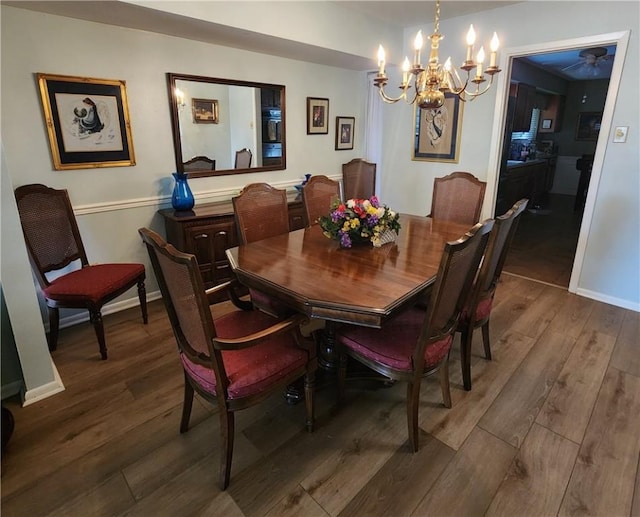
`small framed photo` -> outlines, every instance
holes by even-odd
[[[208,99],[192,98],[192,105],[193,119],[194,123],[205,124],[218,124],[218,100]]]
[[[541,123],[541,128],[544,129],[551,129],[552,119],[543,119]]]
[[[355,117],[340,117],[336,117],[336,123],[335,150],[352,150],[354,147],[354,133]]]
[[[445,93],[445,100],[442,107],[434,109],[421,109],[416,104],[415,111],[414,146],[412,160],[417,161],[426,161],[458,163],[462,122],[463,106],[458,96],[450,93]]]
[[[602,116],[602,112],[582,112],[578,114],[578,120],[576,130],[576,140],[595,141],[598,137],[601,125]]]
[[[328,134],[329,106],[329,99],[325,98],[317,98],[307,97],[307,134]]]
[[[125,83],[124,81],[37,73],[37,77],[53,161],[54,170],[64,170],[105,167],[134,166],[135,162]]]

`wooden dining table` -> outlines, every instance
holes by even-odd
[[[456,240],[470,229],[468,225],[436,220],[422,216],[400,214],[401,229],[396,241],[377,248],[370,244],[356,245],[351,248],[341,248],[338,241],[327,238],[318,225],[228,249],[226,253],[232,269],[241,283],[271,296],[298,312],[326,322],[324,351],[319,358],[322,366],[334,368],[333,353],[335,324],[352,324],[378,328],[404,308],[414,304],[434,282],[446,242]]]

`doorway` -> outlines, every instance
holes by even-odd
[[[504,271],[566,288],[571,292],[576,292],[592,217],[604,153],[611,129],[611,120],[629,33],[621,32],[533,46],[521,49],[505,49],[509,69],[499,86],[496,119],[501,121],[498,128],[494,127],[492,153],[495,177],[488,177],[489,185],[493,186],[492,196],[496,205],[496,216],[500,208],[500,187],[504,183],[506,162],[510,157],[511,129],[508,125],[509,89],[513,72],[518,68],[520,60],[572,50],[577,53],[581,49],[612,45],[615,50],[610,79],[606,80],[600,104],[592,110],[600,113],[598,132],[589,149],[581,141],[578,146],[570,145],[566,155],[561,148],[556,149],[556,175],[550,183],[550,187],[542,197],[536,196],[535,202],[530,204],[522,219]],[[579,94],[581,81],[568,81],[574,87],[566,92],[579,106],[573,108],[573,114],[566,113],[562,122],[568,125],[566,132],[575,138],[577,126],[573,122],[582,111],[583,98],[584,92]],[[575,167],[582,154],[592,154],[590,176],[586,182],[584,203],[574,212],[580,170]],[[575,182],[572,192],[568,192],[563,182],[567,177],[567,167]],[[555,138],[548,138],[535,135],[534,141],[554,142]],[[527,152],[537,152],[536,148],[528,147]],[[543,121],[535,120],[539,128]]]

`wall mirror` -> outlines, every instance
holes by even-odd
[[[279,85],[169,73],[167,75],[177,172],[187,172],[190,178],[286,169],[285,108],[285,86]]]

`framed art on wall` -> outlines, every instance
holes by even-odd
[[[336,117],[336,131],[335,150],[352,150],[354,147],[354,133],[355,117]]]
[[[218,100],[206,99],[192,98],[192,110],[194,123],[218,124]]]
[[[135,165],[135,161],[126,92],[125,81],[45,74],[39,73],[37,75],[52,156],[55,170],[126,166]]]
[[[584,140],[593,141],[597,140],[600,129],[602,117],[602,112],[582,112],[578,114],[578,119],[575,140]]]
[[[307,97],[307,134],[328,134],[329,106],[329,99],[325,98],[317,98]]]
[[[415,118],[413,160],[457,163],[460,146],[463,106],[458,96],[447,93],[442,107],[434,109],[423,109],[416,106],[415,111]]]

